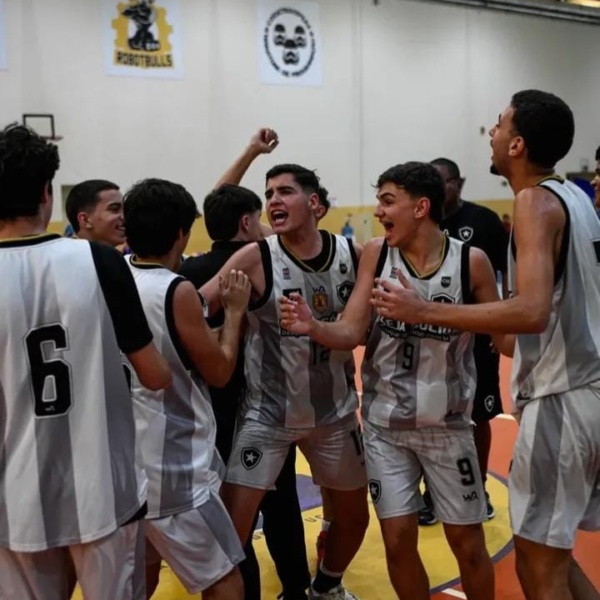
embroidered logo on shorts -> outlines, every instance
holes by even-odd
[[[247,470],[251,470],[257,466],[260,462],[262,458],[263,453],[257,449],[252,447],[244,447],[241,452],[241,460],[243,467]]]
[[[377,480],[371,479],[368,483],[370,495],[374,504],[377,504],[380,499],[381,495],[381,482]]]
[[[484,405],[487,411],[491,413],[494,407],[495,401],[494,403],[495,399],[493,395],[488,395],[484,400]]]

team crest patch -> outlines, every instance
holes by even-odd
[[[392,278],[396,278],[397,276],[397,267],[391,267],[390,273],[390,277]]]
[[[345,263],[341,263],[340,266],[340,270],[341,274],[346,274],[348,270],[348,268],[346,264]]]
[[[451,277],[447,276],[443,276],[441,279],[441,284],[443,288],[447,288],[450,286],[451,282]]]
[[[251,470],[257,466],[260,462],[264,453],[253,447],[244,447],[241,452],[241,460],[243,467],[247,470]]]
[[[349,281],[344,281],[343,283],[337,286],[337,295],[339,300],[345,305],[350,297],[351,294],[354,287],[354,283]]]
[[[316,311],[321,313],[326,311],[329,305],[328,296],[325,292],[321,291],[317,291],[313,294],[312,301],[313,307]]]
[[[374,504],[377,504],[380,499],[381,495],[381,481],[372,479],[368,481],[369,491],[372,500]]]
[[[458,231],[460,239],[464,242],[466,242],[470,241],[473,236],[473,229],[472,227],[464,226],[466,227],[461,227]]]
[[[485,398],[484,403],[484,405],[487,411],[491,413],[493,409],[494,405],[494,401],[495,399],[493,395],[489,395]]]
[[[291,278],[290,271],[288,267],[284,267],[282,271],[282,275],[284,280],[290,280]]]

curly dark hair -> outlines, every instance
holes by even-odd
[[[408,162],[391,167],[379,176],[377,183],[379,189],[386,183],[392,183],[404,189],[408,195],[414,198],[425,197],[429,199],[430,205],[429,216],[437,225],[442,221],[445,198],[445,184],[443,178],[432,164],[420,162]]]
[[[59,167],[60,161],[57,146],[46,141],[31,129],[18,124],[12,124],[5,127],[0,134],[0,220],[10,220],[22,217],[31,217],[38,214],[45,187],[48,186],[48,191],[52,195],[52,181]]]
[[[561,99],[553,94],[537,90],[524,90],[517,93],[512,97],[511,104],[514,111],[512,119],[517,135],[522,136],[525,142],[529,162],[539,167],[546,168],[553,168],[569,151],[572,145],[574,136],[574,116],[569,106]]]

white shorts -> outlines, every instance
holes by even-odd
[[[600,383],[536,400],[524,405],[509,478],[509,492],[511,523],[515,535],[550,547],[569,549],[573,548],[577,529],[600,531]]]
[[[90,543],[57,548],[33,553],[16,552],[0,547],[0,599],[23,600],[68,600],[73,587],[73,568],[86,600],[146,600],[145,589],[143,539],[144,528],[142,520],[123,526],[108,536]]]
[[[364,440],[370,493],[379,520],[417,513],[424,505],[419,486],[424,474],[433,500],[435,514],[442,522],[453,525],[464,525],[480,523],[486,520],[486,502],[476,450],[471,430],[454,430],[439,428],[428,428],[413,430],[391,430],[364,422]]]
[[[210,499],[203,504],[189,511],[157,519],[147,519],[146,524],[146,535],[151,545],[172,569],[190,594],[198,593],[207,589],[231,572],[245,557],[240,541],[229,515],[218,495],[212,492]]]
[[[285,461],[291,445],[296,443],[309,462],[314,484],[341,491],[349,491],[362,488],[366,485],[366,475],[362,437],[356,414],[352,413],[338,422],[331,425],[304,429],[292,429],[280,428],[264,424],[254,420],[245,419],[238,430],[229,462],[225,481],[243,486],[260,489],[272,489]]]

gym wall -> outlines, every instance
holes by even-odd
[[[370,218],[374,203],[373,183],[384,169],[398,162],[447,156],[458,162],[467,180],[464,197],[487,202],[500,213],[509,212],[510,202],[490,202],[497,199],[510,200],[510,190],[489,173],[490,150],[487,132],[516,90],[533,87],[553,91],[569,102],[577,118],[577,134],[573,150],[559,166],[559,172],[580,170],[582,158],[591,160],[598,143],[596,106],[600,91],[596,65],[600,51],[600,35],[594,26],[405,0],[319,0],[323,53],[323,87],[266,86],[258,82],[258,9],[255,0],[180,0],[183,28],[185,74],[183,80],[155,80],[105,76],[103,60],[102,2],[63,0],[4,0],[8,69],[0,72],[0,123],[18,120],[24,112],[53,112],[63,141],[59,142],[62,162],[55,189],[89,178],[109,178],[125,189],[138,179],[149,176],[168,178],[183,183],[202,205],[202,198],[259,126],[271,126],[279,132],[282,144],[271,156],[258,158],[243,183],[260,192],[266,169],[277,162],[295,162],[317,169],[336,206],[323,224],[338,232],[350,213],[359,240],[377,232]],[[192,252],[209,247],[201,221],[194,230]],[[62,202],[55,202],[54,228],[62,229]]]

